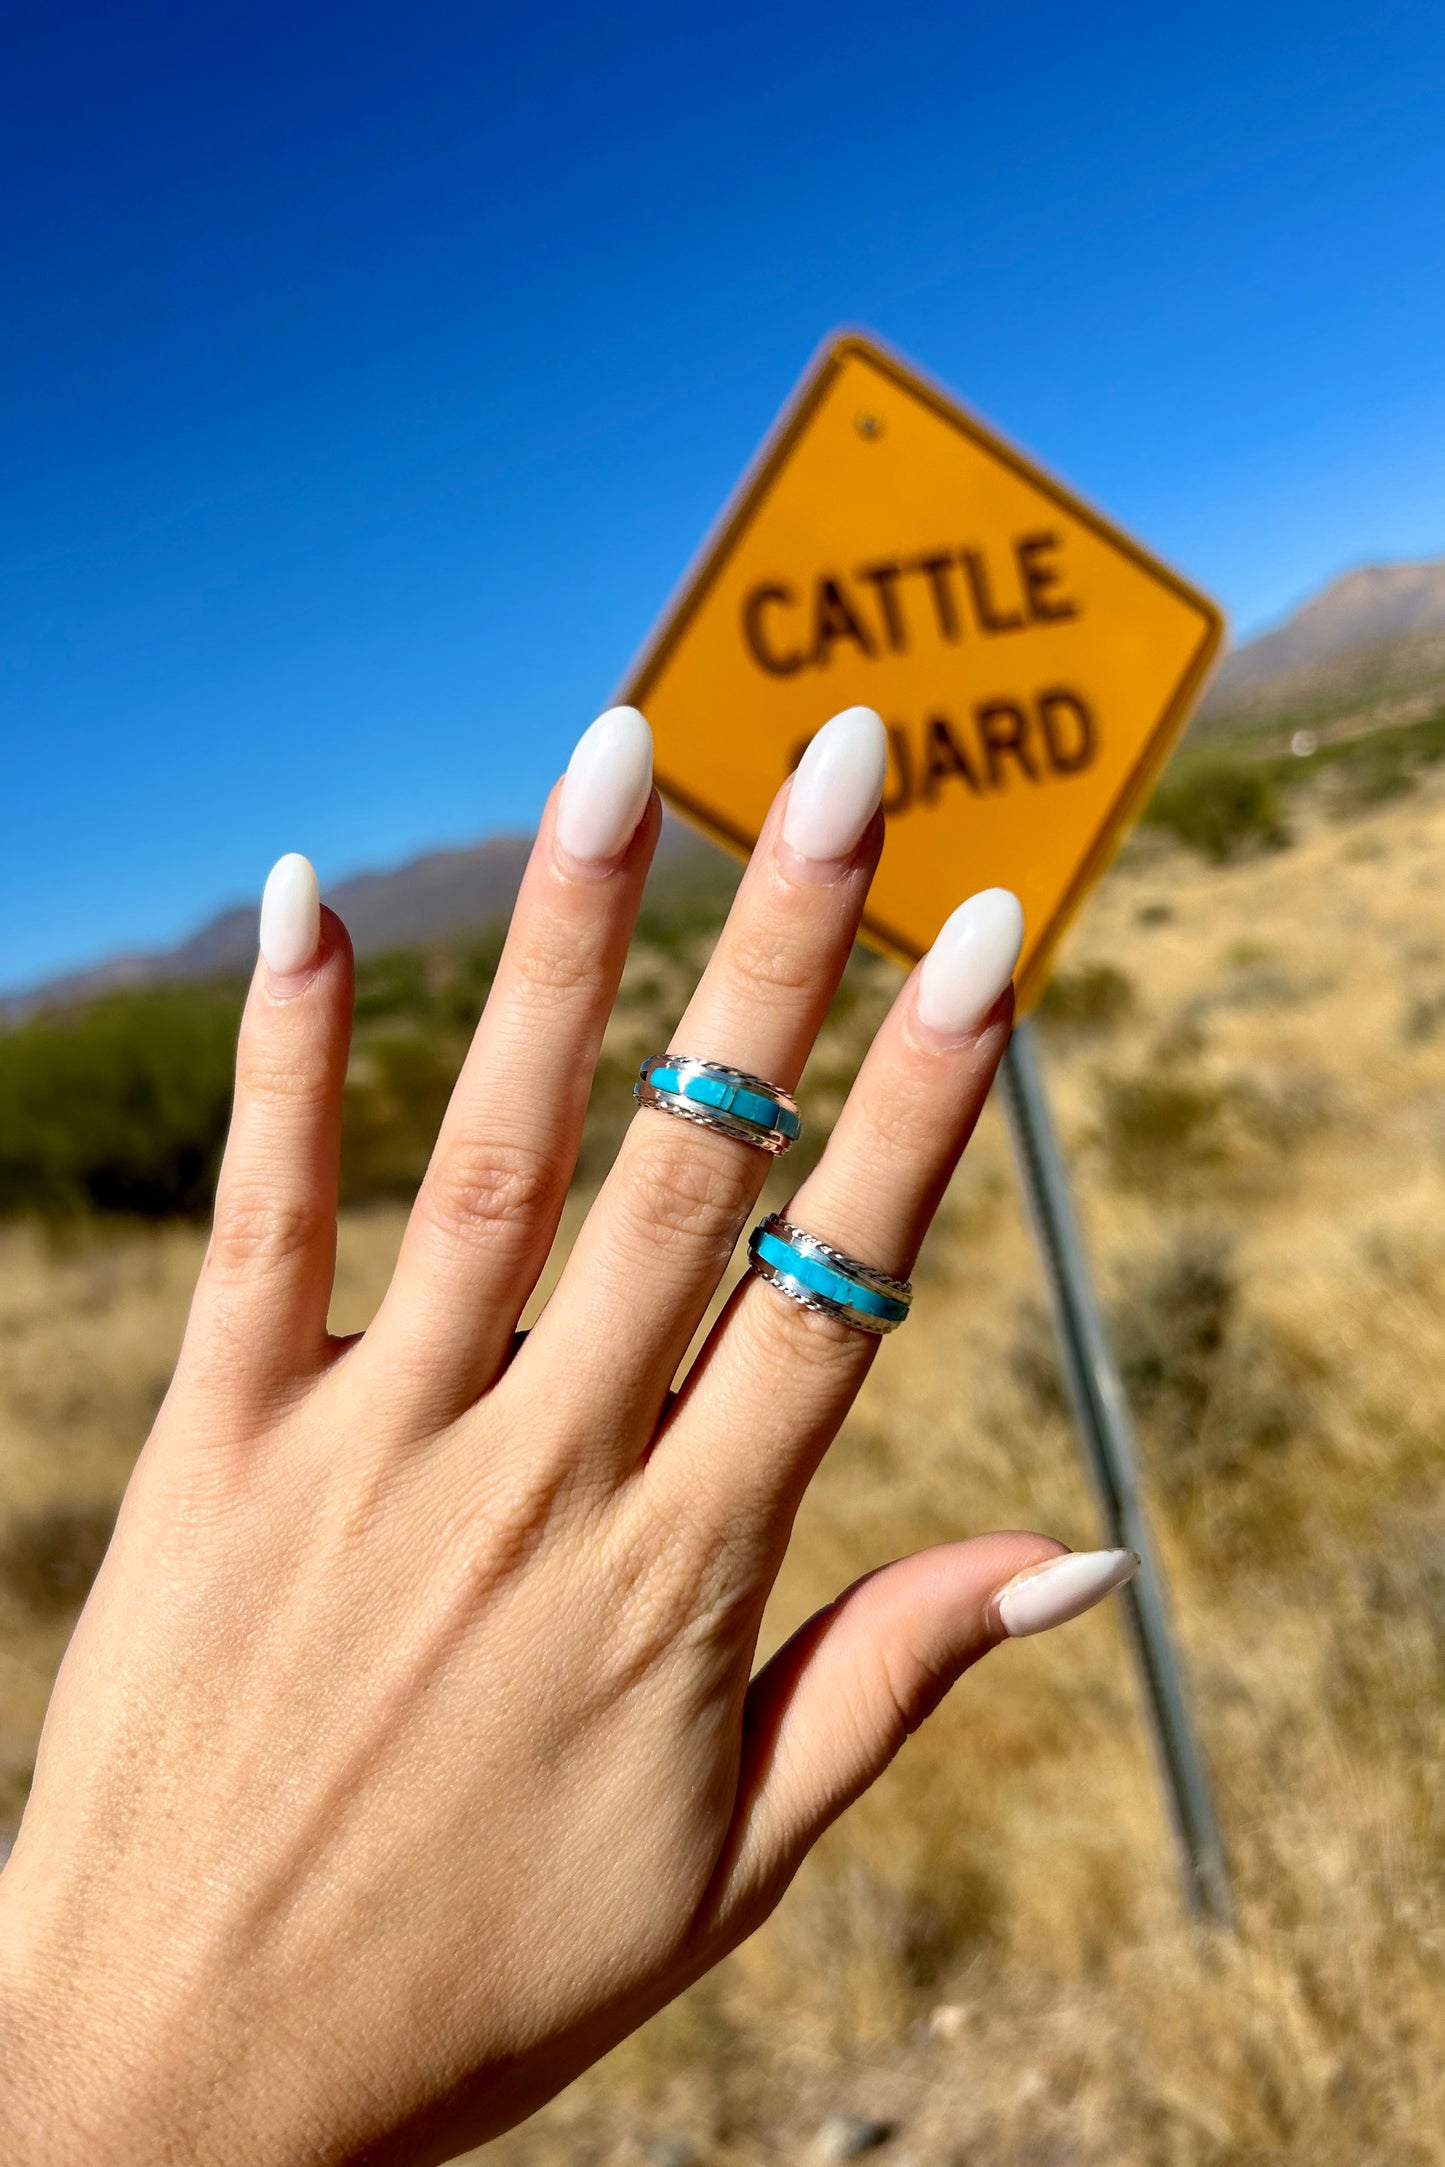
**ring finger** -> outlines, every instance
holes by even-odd
[[[904,989],[869,1052],[822,1159],[787,1209],[787,1222],[882,1274],[905,1277],[978,1117],[1008,1039],[1012,1016],[1011,978],[1024,935],[1021,908],[1009,892],[989,889],[955,912]],[[852,1401],[879,1346],[875,1334],[798,1302],[751,1273],[731,1300],[685,1385],[651,1472],[657,1480],[715,1486],[709,1506],[735,1532],[749,1523],[778,1535],[778,1511],[796,1501]]]

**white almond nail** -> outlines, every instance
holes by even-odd
[[[1081,1615],[1135,1576],[1141,1561],[1136,1553],[1130,1549],[1114,1549],[1080,1553],[1066,1553],[1028,1570],[1009,1582],[996,1598],[996,1612],[1007,1636],[1018,1638],[1040,1633]]]
[[[1011,979],[1025,938],[1022,905],[1010,890],[995,888],[978,892],[956,910],[945,923],[920,967],[916,1012],[921,1023],[938,1033],[958,1037],[976,1028],[990,1012]]]
[[[317,874],[307,857],[291,852],[278,861],[267,878],[260,909],[259,947],[269,970],[281,976],[293,975],[307,967],[316,956],[320,941],[320,895]]]
[[[836,714],[811,740],[792,779],[782,830],[783,840],[802,857],[820,864],[845,859],[853,852],[881,802],[886,777],[887,734],[877,713],[860,705]]]
[[[637,709],[624,706],[604,711],[583,734],[571,756],[558,802],[555,833],[562,852],[583,863],[602,863],[620,857],[633,837],[651,796],[653,749],[650,727]]]

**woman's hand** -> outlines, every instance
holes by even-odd
[[[542,1318],[518,1352],[513,1335],[553,1240],[578,1145],[592,1073],[659,825],[646,724],[620,709],[587,732],[543,821],[498,973],[378,1316],[360,1340],[329,1338],[339,1129],[352,993],[350,946],[303,860],[284,860],[268,886],[214,1230],[178,1369],[57,1684],[22,1833],[0,1884],[0,2014],[7,2062],[0,2149],[9,2167],[441,2160],[521,2117],[743,1938],[769,1912],[818,1833],[872,1781],[960,1673],[1005,1634],[1059,1622],[1128,1576],[1127,1553],[1072,1558],[1038,1535],[996,1535],[900,1561],[851,1589],[751,1678],[758,1624],[801,1496],[877,1352],[877,1340],[746,1279],[672,1401],[673,1378],[757,1200],[768,1159],[725,1135],[646,1111],[637,1116]],[[1008,1035],[1018,906],[995,891],[956,913],[882,1028],[822,1159],[789,1209],[803,1227],[893,1273],[906,1273],[982,1103]],[[881,843],[882,725],[856,709],[823,730],[777,804],[675,1045],[793,1086],[845,963]]]

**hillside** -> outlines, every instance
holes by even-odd
[[[1408,722],[1430,711],[1445,693],[1445,558],[1421,562],[1359,567],[1338,576],[1279,625],[1228,654],[1215,676],[1191,734],[1199,739],[1350,721]]]
[[[1232,651],[1220,666],[1188,736],[1190,747],[1242,739],[1262,750],[1284,751],[1292,732],[1305,726],[1337,740],[1432,720],[1445,704],[1445,563],[1442,559],[1360,567],[1338,576],[1276,627]],[[428,853],[389,871],[363,872],[335,884],[325,898],[345,919],[360,957],[451,941],[494,929],[510,913],[530,846],[529,837],[503,834],[468,847]],[[222,911],[173,948],[104,958],[89,968],[0,996],[0,1020],[17,1021],[38,1008],[66,1007],[113,991],[234,976],[249,970],[255,949],[256,905],[249,903]],[[735,877],[716,849],[670,819],[665,822],[649,890],[656,907],[665,910],[670,893],[684,897]]]
[[[531,847],[530,836],[505,834],[484,839],[473,846],[428,853],[389,871],[359,873],[335,884],[324,897],[346,922],[359,958],[372,957],[394,949],[428,946],[491,930],[509,917]],[[96,965],[0,997],[0,1017],[16,1020],[38,1008],[63,1007],[125,989],[229,977],[249,972],[256,951],[257,905],[250,903],[223,910],[175,947],[102,959]],[[685,894],[729,878],[729,863],[715,848],[670,819],[664,822],[648,891],[656,906],[664,908],[669,893]]]
[[[1217,681],[1219,689],[1233,693],[1313,667],[1357,649],[1410,640],[1429,633],[1445,634],[1445,560],[1357,567],[1337,577],[1275,629],[1246,643],[1223,663]]]
[[[769,2167],[843,2159],[851,2132],[872,2132],[884,2167],[1445,2167],[1445,1725],[1445,1467],[1438,1442],[1445,1361],[1445,948],[1423,916],[1445,851],[1445,773],[1436,768],[1391,799],[1338,816],[1320,800],[1298,805],[1293,845],[1214,866],[1149,833],[1108,878],[1075,934],[1040,1030],[1050,1092],[1136,1416],[1147,1485],[1224,1823],[1242,1918],[1239,1936],[1203,1935],[1180,1918],[1170,1847],[1116,1612],[991,1655],[911,1740],[878,1791],[842,1819],[758,1938],[530,2123],[481,2155],[490,2167]],[[768,1649],[849,1580],[893,1554],[989,1526],[1041,1526],[1080,1546],[1098,1526],[1053,1371],[1039,1281],[996,1108],[989,1109],[920,1264],[915,1318],[890,1342],[805,1504],[763,1638]],[[205,1232],[176,1220],[51,1241],[25,1223],[0,1229],[0,1848],[25,1796],[46,1693],[131,1462],[165,1388]],[[485,977],[481,956],[409,987],[397,957],[364,967],[364,1099],[350,1108],[349,1179],[387,1155],[396,1190],[342,1216],[335,1328],[366,1325],[400,1240],[406,1185]],[[675,1027],[711,932],[644,927],[608,1035],[582,1162],[545,1295],[630,1116],[635,1061]],[[897,974],[860,958],[802,1089],[815,1149]],[[782,1205],[797,1167],[777,1168],[767,1202]]]

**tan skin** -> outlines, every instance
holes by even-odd
[[[515,1327],[552,1243],[577,1148],[590,1079],[659,826],[655,797],[625,854],[600,868],[567,860],[545,816],[500,969],[376,1322],[355,1341],[329,1337],[340,1105],[353,991],[349,941],[328,913],[315,964],[284,979],[259,965],[241,1033],[234,1119],[207,1253],[180,1362],[57,1684],[21,1837],[0,1882],[0,2156],[12,2167],[442,2161],[518,2121],[739,1942],[774,1906],[816,1837],[880,1772],[960,1673],[1001,1636],[993,1601],[1005,1581],[1060,1549],[1041,1535],[994,1535],[901,1560],[853,1588],[754,1676],[758,1626],[801,1498],[880,1345],[746,1279],[672,1402],[673,1378],[755,1205],[769,1161],[731,1140],[654,1113],[637,1116],[541,1321],[513,1357]],[[923,1027],[909,981],[792,1216],[844,1249],[906,1273],[975,1120],[1009,1032],[1010,994],[976,1031],[946,1039]],[[846,960],[881,843],[879,820],[846,863],[800,861],[782,840],[779,802],[674,1044],[794,1085]]]

